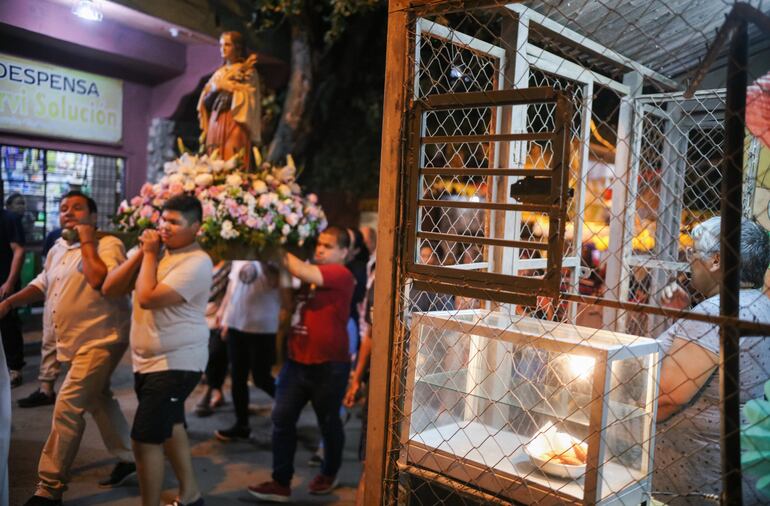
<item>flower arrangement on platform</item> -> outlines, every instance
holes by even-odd
[[[239,259],[259,258],[272,253],[278,248],[302,248],[307,240],[316,236],[328,223],[314,193],[305,195],[296,181],[296,168],[290,155],[285,166],[277,166],[262,161],[259,151],[254,148],[254,157],[258,167],[257,172],[247,172],[240,169],[238,156],[226,161],[218,158],[216,154],[199,156],[185,153],[179,158],[164,165],[164,175],[157,184],[143,184],[139,195],[120,204],[115,220],[118,230],[123,232],[140,233],[144,228],[156,228],[164,201],[177,194],[186,193],[199,197],[203,210],[203,221],[199,234],[198,242],[216,258]]]

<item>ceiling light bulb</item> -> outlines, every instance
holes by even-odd
[[[91,21],[101,21],[103,17],[101,10],[93,0],[77,0],[72,9],[73,14],[83,19]]]

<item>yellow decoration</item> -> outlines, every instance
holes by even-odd
[[[258,167],[262,164],[263,160],[260,150],[255,146],[252,148],[255,165],[257,167]]]
[[[177,145],[180,155],[185,153],[189,151],[187,149],[183,142],[181,137],[177,137]]]

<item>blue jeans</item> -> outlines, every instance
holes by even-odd
[[[335,476],[341,466],[345,435],[340,414],[340,409],[349,378],[350,363],[332,362],[307,366],[290,360],[283,365],[276,382],[275,403],[272,414],[273,430],[273,480],[285,486],[289,486],[294,473],[294,458],[297,444],[296,425],[301,412],[305,405],[310,402],[316,414],[324,443],[325,451],[321,473],[327,476]]]

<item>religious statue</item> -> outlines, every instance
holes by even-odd
[[[257,58],[254,53],[245,58],[242,33],[232,31],[223,33],[220,38],[220,51],[225,63],[215,72],[204,87],[198,102],[198,114],[205,145],[205,151],[210,154],[217,149],[220,157],[226,160],[242,151],[244,168],[248,169],[250,165],[252,146],[260,144],[261,128],[261,110],[259,81],[255,66]]]

